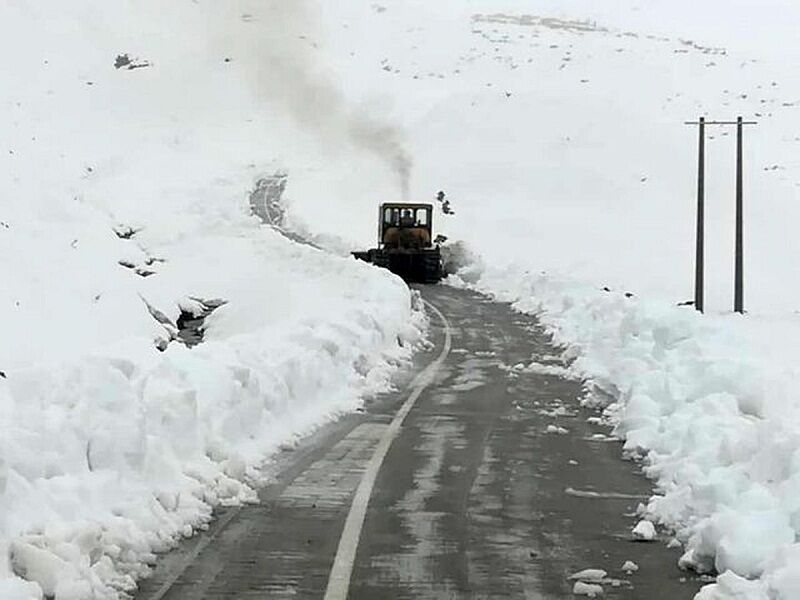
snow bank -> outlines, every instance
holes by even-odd
[[[257,466],[279,446],[337,413],[357,407],[364,396],[387,388],[392,367],[407,357],[423,323],[401,281],[350,261],[297,245],[265,229],[254,227],[245,251],[238,254],[245,289],[212,316],[206,342],[191,350],[174,342],[162,355],[145,336],[130,339],[58,362],[34,363],[10,372],[0,383],[0,515],[0,541],[10,560],[2,565],[2,578],[16,574],[39,583],[44,594],[60,598],[115,598],[118,590],[130,590],[155,553],[207,523],[213,505],[251,501],[256,496],[246,482],[257,480]]]
[[[657,491],[646,507],[647,518],[673,529],[686,548],[680,565],[705,573],[725,573],[718,583],[704,589],[699,598],[796,598],[800,584],[800,544],[795,542],[800,528],[800,406],[796,392],[800,371],[790,360],[798,358],[795,340],[800,333],[800,319],[772,322],[735,316],[701,316],[693,310],[626,296],[623,292],[605,291],[564,278],[511,267],[505,270],[461,271],[474,287],[502,301],[513,302],[517,310],[538,314],[573,362],[570,371],[583,374],[589,389],[588,403],[600,405],[616,425],[615,433],[625,439],[625,451],[643,458],[645,473],[656,481]],[[764,331],[771,328],[782,333],[765,338]]]

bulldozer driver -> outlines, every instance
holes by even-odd
[[[401,214],[400,223],[400,227],[413,227],[417,225],[416,221],[411,210],[409,209],[404,209]]]

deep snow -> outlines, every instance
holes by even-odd
[[[372,244],[376,202],[397,199],[410,169],[410,198],[424,200],[445,189],[457,214],[440,220],[446,234],[467,242],[474,255],[461,278],[469,284],[539,314],[575,359],[572,375],[586,377],[630,451],[641,455],[660,489],[643,516],[673,530],[686,546],[685,566],[726,571],[700,598],[793,598],[800,595],[800,556],[797,549],[798,344],[797,223],[800,212],[800,85],[797,81],[799,8],[789,0],[637,3],[578,0],[307,1],[73,2],[14,0],[1,8],[0,128],[5,146],[0,153],[0,263],[5,280],[0,292],[0,411],[0,551],[13,551],[16,569],[41,583],[27,585],[0,561],[0,597],[29,598],[60,585],[58,598],[109,597],[130,585],[152,552],[206,520],[211,503],[248,499],[247,475],[278,444],[387,384],[390,365],[407,356],[423,322],[398,280],[343,258],[293,243],[248,216],[246,193],[260,176],[285,168],[290,175],[291,226],[338,250]],[[733,137],[724,131],[709,131],[707,318],[674,304],[691,298],[696,133],[682,122],[706,113],[710,118],[743,116],[760,121],[747,137],[747,318],[731,317]],[[206,343],[190,352],[173,342],[164,355],[154,352],[152,339],[166,334],[144,307],[143,299],[174,320],[189,296],[229,301],[209,319]],[[147,67],[114,69],[122,53]],[[141,230],[130,239],[119,239],[113,228]],[[143,279],[135,268],[156,271]]]
[[[0,596],[5,600],[54,597],[60,600],[113,599],[130,590],[157,553],[206,524],[215,505],[252,501],[262,465],[277,448],[389,386],[392,372],[407,360],[425,329],[425,318],[414,296],[398,278],[343,256],[293,241],[251,215],[247,196],[258,178],[292,163],[291,156],[324,156],[314,135],[298,127],[283,105],[265,103],[264,90],[250,80],[254,57],[245,51],[275,46],[263,36],[291,16],[269,12],[281,3],[60,2],[5,2],[0,10],[0,50],[6,58],[0,74],[0,273],[0,372]],[[396,169],[383,150],[355,137],[341,141],[350,162],[398,186]],[[194,313],[202,300],[226,301],[205,322],[205,343],[190,350],[173,339],[180,310]],[[380,121],[346,116],[363,138]],[[329,175],[339,173],[335,164],[324,167]],[[147,306],[169,324],[160,325]],[[127,69],[127,59],[142,68]]]

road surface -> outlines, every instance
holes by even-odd
[[[211,528],[161,559],[152,578],[143,583],[135,600],[264,599],[480,599],[499,598],[544,599],[573,597],[571,574],[590,567],[609,571],[603,585],[605,598],[681,600],[692,598],[702,583],[676,568],[678,554],[662,540],[641,544],[630,540],[637,504],[645,501],[652,488],[633,463],[622,461],[620,442],[608,438],[606,427],[586,421],[596,414],[580,407],[581,383],[557,373],[513,372],[512,366],[533,361],[557,365],[559,353],[536,320],[472,293],[437,285],[421,290],[431,306],[434,348],[418,354],[413,371],[402,378],[398,390],[371,403],[363,413],[348,416],[316,433],[294,450],[283,452],[272,467],[275,482],[260,491],[261,505],[222,510]],[[640,569],[629,576],[620,567],[631,559]]]

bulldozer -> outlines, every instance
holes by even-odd
[[[433,232],[432,226],[433,208],[432,204],[385,203],[380,206],[378,220],[378,247],[364,251],[357,251],[352,253],[356,258],[387,269],[403,278],[406,282],[425,283],[437,283],[443,276],[442,256],[438,243],[432,238]]]

